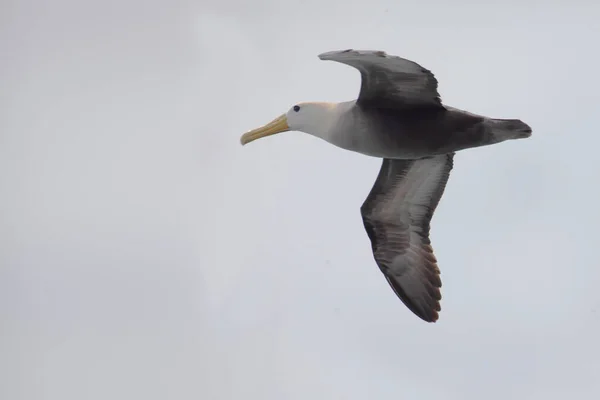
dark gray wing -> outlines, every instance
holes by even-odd
[[[327,52],[319,55],[320,60],[330,60],[340,62],[354,67],[360,71],[362,79],[360,93],[356,103],[364,107],[389,108],[409,108],[420,107],[443,108],[438,90],[438,83],[433,73],[414,62],[400,57],[388,55],[382,51],[356,50],[348,50]]]
[[[441,285],[440,272],[429,239],[430,221],[443,193],[453,166],[454,153],[414,160],[398,160],[384,159],[377,179],[367,198],[361,207],[361,214],[366,231],[370,239],[375,260],[391,287],[404,304],[415,314],[427,322],[435,322],[439,316],[441,295],[440,291]]]

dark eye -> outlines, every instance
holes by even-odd
[[[296,105],[293,107],[293,109],[296,113],[297,112],[300,110],[300,106]]]

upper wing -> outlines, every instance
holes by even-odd
[[[319,55],[320,60],[330,60],[340,62],[355,67],[360,71],[362,79],[360,93],[356,103],[366,107],[392,108],[431,107],[443,108],[437,88],[438,83],[432,72],[412,61],[395,56],[388,55],[382,51],[351,50],[326,52]]]
[[[427,322],[436,322],[440,310],[441,288],[440,272],[429,239],[430,221],[443,193],[453,166],[454,153],[414,160],[398,160],[384,159],[377,180],[361,208],[361,213],[364,225],[371,242],[375,260],[395,293],[412,312]]]

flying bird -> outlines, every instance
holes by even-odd
[[[441,294],[440,272],[429,237],[431,219],[445,189],[453,164],[456,151],[495,144],[508,140],[527,138],[533,133],[531,127],[519,119],[497,119],[471,113],[442,104],[438,89],[438,83],[432,72],[413,61],[379,51],[349,49],[323,53],[318,56],[321,60],[332,60],[355,68],[361,73],[361,84],[358,99],[339,103],[319,102],[304,102],[293,105],[287,112],[265,125],[242,135],[240,141],[244,145],[257,139],[291,130],[304,132],[324,140],[343,149],[382,159],[380,171],[370,192],[360,208],[363,224],[371,244],[374,259],[393,291],[409,310],[426,322],[435,322],[439,318]]]

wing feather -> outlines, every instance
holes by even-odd
[[[435,108],[444,108],[438,90],[438,84],[437,80],[432,72],[413,61],[396,56],[389,55],[382,51],[358,50],[349,49],[349,50],[327,52],[319,55],[320,60],[331,60],[349,65],[359,70],[361,74],[361,87],[357,103],[363,107],[384,108],[414,108],[418,107]]]
[[[440,289],[442,284],[436,258],[429,237],[431,219],[445,189],[453,164],[454,153],[414,160],[400,160],[384,159],[377,179],[361,208],[361,213],[364,225],[370,240],[375,260],[393,290],[403,303],[415,314],[427,322],[435,322],[439,317],[441,294]]]

